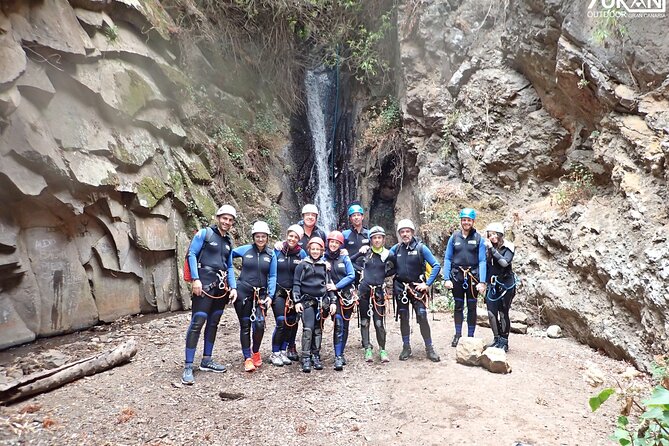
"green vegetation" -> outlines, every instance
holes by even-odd
[[[390,85],[390,64],[394,50],[394,34],[392,28],[396,11],[396,0],[172,0],[176,21],[186,32],[180,33],[198,41],[209,43],[216,51],[225,50],[224,56],[236,60],[242,59],[252,64],[255,72],[260,78],[271,84],[283,104],[293,108],[300,105],[299,91],[296,87],[300,82],[304,68],[322,65],[333,67],[337,66],[352,73],[359,81],[377,86]]]
[[[441,150],[441,154],[444,159],[449,158],[451,151],[451,138],[453,130],[461,115],[461,113],[459,110],[455,110],[447,114],[444,118],[442,126],[442,136],[443,142]]]
[[[653,372],[654,388],[649,398],[641,400],[647,393],[647,389],[641,388],[635,383],[633,375],[624,377],[623,381],[618,383],[619,389],[606,388],[588,401],[593,413],[613,395],[618,393],[618,399],[624,402],[617,420],[616,428],[611,438],[621,445],[626,446],[669,446],[669,375],[668,370],[669,362],[669,356],[657,356],[653,365]]]
[[[371,131],[375,135],[382,135],[386,134],[390,131],[401,127],[401,113],[398,101],[394,98],[385,98],[379,106],[372,106],[369,110]]]
[[[612,37],[623,39],[628,33],[627,27],[621,23],[621,18],[625,15],[624,11],[617,8],[611,8],[613,9],[600,10],[596,20],[594,28],[592,32],[592,36],[595,42],[601,45]]]
[[[106,25],[103,29],[103,33],[109,43],[114,43],[118,41],[119,37],[119,28],[115,25]]]
[[[144,201],[143,205],[150,209],[154,207],[169,191],[163,182],[158,178],[148,176],[143,178],[137,187],[137,196],[140,201]]]
[[[566,209],[578,203],[588,199],[594,194],[594,178],[592,173],[587,167],[580,163],[573,163],[569,173],[560,179],[560,183],[554,195],[556,202],[561,208]]]

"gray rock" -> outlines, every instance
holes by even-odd
[[[479,359],[485,348],[485,342],[483,339],[471,337],[462,337],[459,342],[456,348],[456,361],[461,364],[473,366],[479,365]]]
[[[20,103],[21,99],[21,95],[16,87],[14,87],[0,93],[0,117],[6,117],[13,113],[18,107]]]
[[[562,336],[562,329],[557,325],[550,325],[546,331],[547,336],[554,339],[563,337]]]
[[[495,348],[488,348],[484,350],[479,358],[479,364],[488,370],[493,373],[507,374],[512,372],[512,368],[507,360],[507,356],[503,349]]]
[[[116,166],[106,158],[77,151],[64,152],[64,157],[67,161],[72,173],[74,180],[82,184],[95,187],[104,186],[114,186],[119,183]]]
[[[91,269],[90,273],[90,277],[94,285],[93,291],[95,296],[95,301],[100,320],[106,322],[111,322],[121,317],[129,315],[137,314],[141,312],[141,281],[134,275],[110,272],[102,269],[94,256],[89,265]]]
[[[0,156],[0,172],[6,176],[22,194],[29,196],[38,196],[48,186],[43,177],[19,162],[10,154],[8,155]]]
[[[176,250],[176,237],[173,225],[168,221],[162,218],[145,218],[136,216],[133,220],[132,230],[131,234],[137,246],[143,249],[151,251],[155,251]]]
[[[11,27],[7,24],[5,34],[0,34],[0,60],[2,60],[2,64],[0,64],[0,91],[11,85],[25,70],[27,61],[25,53],[19,44],[12,38],[11,31]]]
[[[28,59],[25,73],[17,80],[16,84],[21,94],[42,108],[46,107],[56,92],[54,87],[47,75],[43,64],[38,64]]]
[[[0,301],[0,325],[0,349],[2,349],[32,341],[36,338],[36,334],[27,327],[21,314],[14,308],[14,304],[12,299],[8,298],[3,288],[3,297]]]

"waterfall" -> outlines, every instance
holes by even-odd
[[[317,174],[317,186],[314,201],[319,210],[318,224],[327,232],[336,228],[337,219],[335,213],[333,187],[330,177],[328,136],[326,123],[328,116],[326,116],[325,109],[332,90],[332,83],[327,72],[318,74],[310,70],[306,73],[305,82],[307,101],[307,109],[308,119],[313,141],[315,163],[314,167]]]

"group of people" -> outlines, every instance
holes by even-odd
[[[300,362],[302,371],[306,373],[324,368],[320,355],[324,325],[329,318],[333,321],[334,370],[342,371],[347,362],[345,354],[351,318],[357,308],[365,361],[374,362],[374,348],[370,339],[370,326],[374,326],[380,362],[387,362],[385,317],[392,298],[395,320],[399,319],[403,345],[399,360],[405,361],[411,357],[410,328],[411,306],[420,329],[428,359],[435,362],[441,361],[433,345],[428,319],[429,291],[441,271],[445,280],[445,287],[452,290],[455,307],[455,333],[451,345],[456,348],[462,335],[465,303],[467,307],[467,335],[473,337],[476,325],[476,302],[479,294],[484,294],[494,338],[490,346],[507,350],[510,327],[509,311],[515,292],[516,279],[511,266],[514,253],[514,245],[504,240],[504,226],[500,223],[491,223],[482,235],[474,227],[476,216],[474,209],[466,208],[460,212],[460,228],[449,237],[442,267],[429,248],[416,237],[416,227],[410,219],[399,220],[396,228],[398,243],[389,249],[385,247],[386,231],[380,226],[364,227],[364,208],[356,203],[348,207],[349,228],[342,232],[334,230],[326,234],[318,225],[318,208],[310,203],[302,208],[302,221],[287,228],[285,240],[269,245],[270,229],[266,222],[256,220],[251,229],[252,243],[234,248],[229,232],[237,217],[236,209],[229,205],[220,206],[216,213],[216,224],[198,231],[189,246],[187,264],[192,282],[192,318],[186,334],[185,365],[181,380],[185,384],[194,384],[193,364],[200,335],[204,326],[204,348],[199,370],[223,373],[227,368],[212,358],[217,329],[226,304],[233,304],[239,320],[241,345],[245,371],[252,372],[263,364],[260,348],[264,335],[267,312],[271,310],[275,320],[270,361],[275,367]],[[295,346],[300,321],[302,326],[300,354]],[[241,272],[236,276],[233,261],[241,258]],[[387,277],[393,277],[391,294],[384,288]]]

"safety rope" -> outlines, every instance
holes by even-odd
[[[288,313],[293,312],[294,310],[294,302],[292,298],[292,290],[279,287],[286,292],[286,296],[284,308],[284,326],[291,328],[298,324],[298,319],[297,316],[292,324],[288,322]]]
[[[487,293],[486,299],[491,302],[496,302],[503,298],[507,292],[515,287],[518,281],[516,274],[513,275],[514,280],[513,284],[508,287],[503,283],[498,280],[498,276],[492,276],[490,280],[491,285]],[[504,290],[498,297],[495,297],[497,293],[497,286]]]
[[[253,287],[253,304],[251,312],[250,321],[254,323],[257,319],[257,308],[259,308],[262,316],[262,320],[264,320],[266,315],[265,310],[263,305],[260,301],[260,291],[264,288],[260,287]]]
[[[353,316],[353,312],[358,304],[358,298],[354,290],[352,290],[350,299],[345,299],[342,292],[338,291],[336,293],[339,298],[340,308],[340,312],[342,317],[345,321],[349,321]],[[344,312],[352,309],[350,316],[347,319]]]
[[[216,273],[218,280],[210,284],[206,287],[202,287],[202,294],[208,297],[215,299],[219,299],[228,296],[230,291],[229,285],[227,283],[227,272],[220,270]],[[224,291],[220,296],[214,296],[206,292],[215,288],[217,288]]]
[[[471,272],[471,267],[466,268],[460,267],[459,268],[463,273],[463,281],[462,288],[465,290],[470,289],[471,296],[475,296],[474,290],[475,284],[480,282]],[[468,278],[471,279],[472,280],[468,280]]]

